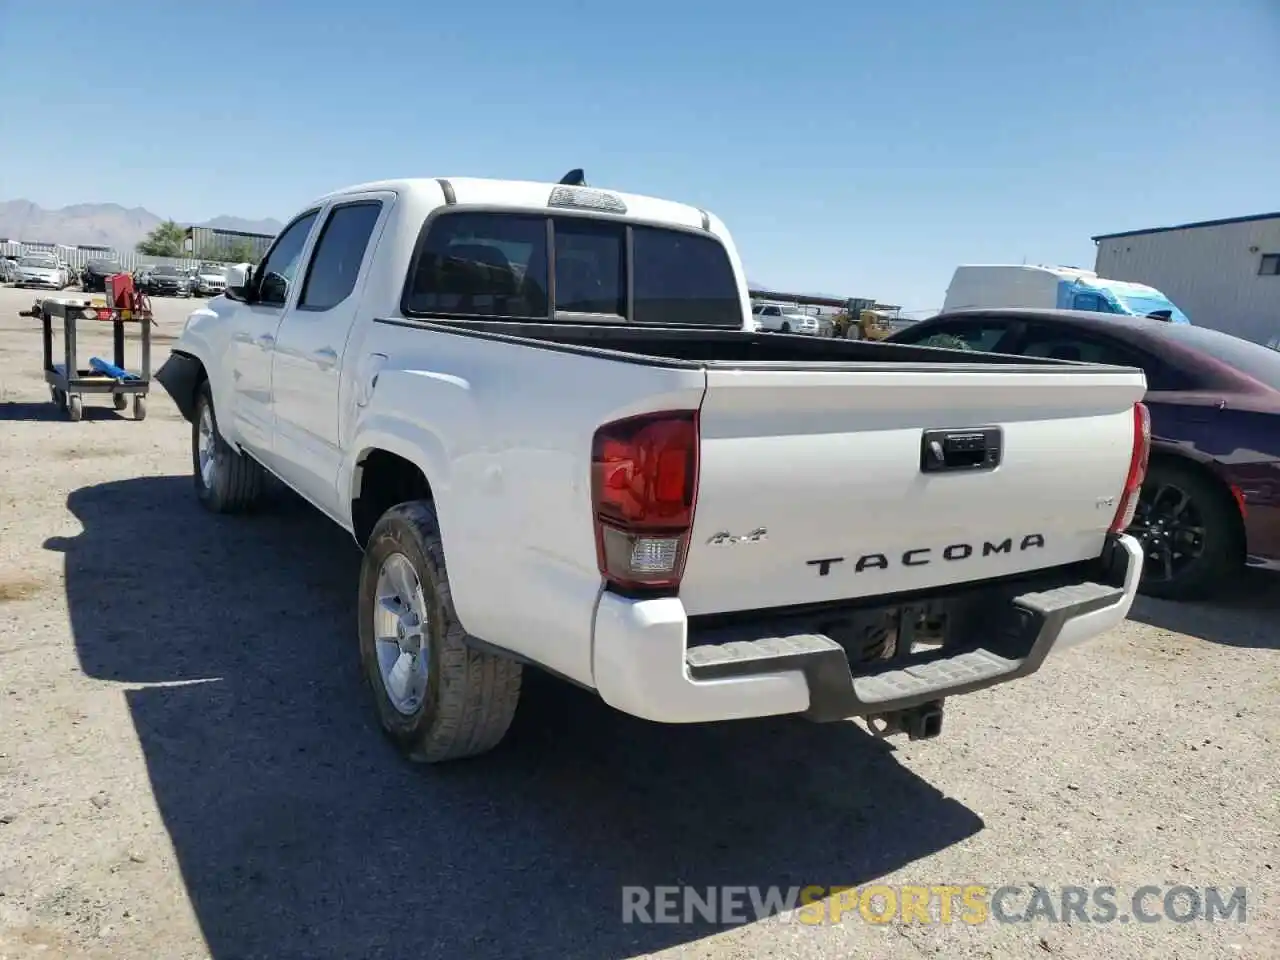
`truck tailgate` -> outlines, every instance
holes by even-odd
[[[689,615],[820,602],[928,588],[1021,573],[1099,556],[1124,486],[1133,446],[1134,406],[1146,392],[1143,374],[1129,368],[972,366],[965,368],[885,368],[797,371],[710,368],[699,417],[700,456],[697,504],[680,594]],[[961,465],[992,436],[999,437],[998,465],[973,468]],[[927,439],[938,440],[951,470],[925,472],[937,464]]]

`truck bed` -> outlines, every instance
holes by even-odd
[[[933,366],[941,363],[975,370],[995,364],[1097,372],[1097,366],[1047,358],[983,354],[979,360],[966,352],[933,347],[700,327],[640,327],[603,324],[475,321],[427,321],[395,318],[380,322],[573,353],[608,354],[612,358],[663,366],[691,367],[749,365],[777,369],[793,368],[801,364],[805,370],[839,369],[851,364],[884,363]]]

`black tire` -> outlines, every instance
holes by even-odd
[[[359,643],[361,663],[382,729],[407,757],[416,762],[435,763],[479,755],[492,749],[503,739],[515,713],[521,691],[522,665],[516,661],[472,648],[453,608],[435,506],[426,500],[398,504],[385,513],[372,532],[366,548],[359,581]],[[422,588],[428,614],[427,646],[428,674],[425,692],[413,713],[403,713],[393,705],[382,678],[373,624],[379,574],[386,559],[397,552],[408,560]]]
[[[237,513],[252,509],[261,500],[264,484],[264,472],[261,466],[251,459],[237,452],[224,441],[217,427],[217,418],[208,381],[203,381],[198,389],[196,407],[192,425],[193,480],[198,499],[205,508],[215,513]],[[212,481],[207,484],[202,474],[200,452],[201,423],[206,409],[211,422],[214,465]],[[135,417],[138,410],[135,402]],[[145,403],[142,409],[145,417]]]
[[[128,404],[128,398],[123,394],[112,394],[113,408],[118,411],[122,411],[125,410]]]
[[[145,397],[141,394],[135,394],[133,398],[133,419],[140,421],[145,419],[147,410]]]
[[[1129,530],[1143,545],[1146,555],[1140,592],[1148,596],[1179,601],[1199,599],[1212,595],[1242,566],[1244,557],[1240,533],[1240,518],[1229,491],[1194,467],[1168,460],[1152,462],[1147,473],[1134,523]],[[1187,501],[1176,514],[1177,524],[1170,524],[1171,507],[1181,502],[1183,495]],[[1160,527],[1156,522],[1162,516],[1166,516],[1166,526]],[[1192,529],[1202,531],[1198,536],[1188,533]]]
[[[791,330],[789,322],[783,322],[780,328],[780,332],[785,333],[790,333]]]
[[[71,421],[78,422],[82,420],[83,416],[83,402],[81,396],[77,395],[72,395],[68,397],[66,410]]]

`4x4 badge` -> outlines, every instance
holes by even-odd
[[[706,541],[708,545],[731,545],[743,543],[754,543],[767,540],[767,528],[759,527],[743,535],[735,536],[726,531],[719,532],[712,536]]]

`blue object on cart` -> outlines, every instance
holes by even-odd
[[[89,365],[90,369],[98,373],[113,377],[122,380],[137,380],[141,378],[136,375],[125,370],[97,357],[92,357],[89,361]]]

